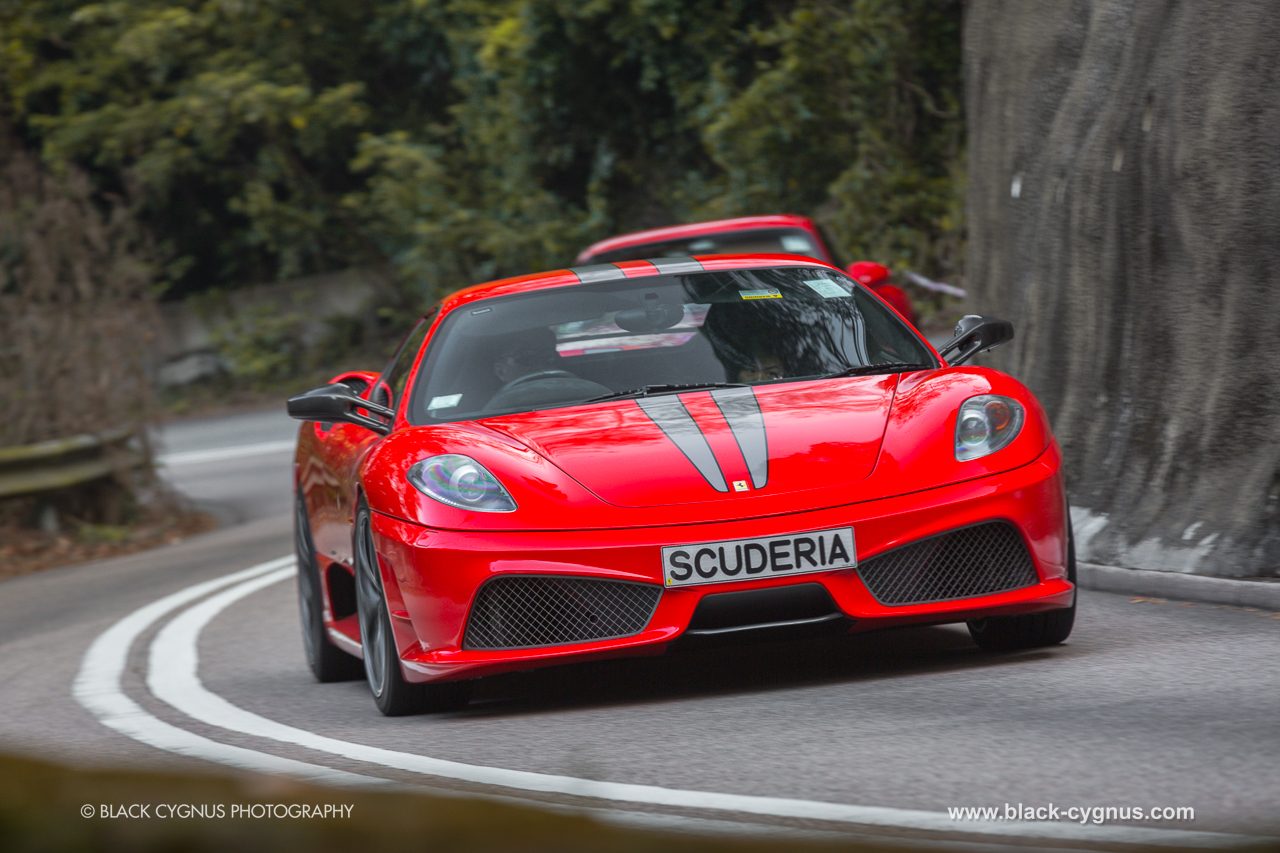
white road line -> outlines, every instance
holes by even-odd
[[[158,459],[161,464],[168,466],[175,466],[228,460],[250,456],[282,453],[293,450],[296,444],[294,439],[271,441],[227,447],[159,454]]]
[[[174,753],[217,762],[252,771],[282,774],[322,783],[350,785],[381,783],[385,781],[217,742],[162,721],[140,707],[123,692],[121,678],[126,667],[130,647],[141,634],[169,612],[223,587],[265,575],[277,579],[292,572],[293,557],[284,557],[189,587],[155,601],[135,611],[113,625],[96,639],[85,654],[72,688],[75,699],[106,726],[143,743]]]
[[[982,835],[1156,845],[1219,847],[1244,840],[1239,836],[1221,833],[1122,826],[1100,826],[1047,822],[956,822],[939,812],[850,805],[818,801],[718,793],[603,781],[461,763],[336,739],[269,719],[238,707],[206,688],[198,676],[198,640],[203,629],[223,610],[247,596],[288,577],[290,573],[281,571],[249,578],[187,609],[163,628],[152,641],[146,683],[156,697],[189,716],[208,725],[394,769],[507,789],[592,798],[613,802],[716,811],[882,827],[903,828],[964,835]]]

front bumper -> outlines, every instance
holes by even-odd
[[[472,677],[603,656],[658,653],[685,632],[701,599],[710,594],[819,582],[855,631],[906,624],[954,622],[984,616],[1026,613],[1071,606],[1075,587],[1066,577],[1067,521],[1057,445],[1051,445],[1036,461],[1012,471],[912,494],[825,509],[736,521],[608,530],[510,532],[436,530],[375,513],[373,529],[405,677],[418,681]],[[499,575],[550,575],[662,584],[660,550],[665,545],[719,541],[854,526],[859,563],[904,545],[945,532],[993,520],[1007,521],[1022,536],[1039,580],[1019,589],[975,597],[892,606],[879,603],[853,569],[665,589],[646,627],[630,636],[549,647],[491,650],[463,649],[468,613],[483,583]]]

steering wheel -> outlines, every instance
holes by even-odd
[[[506,383],[496,392],[495,397],[521,385],[549,379],[564,378],[579,378],[567,371],[559,369],[549,369],[535,372],[521,376]]]

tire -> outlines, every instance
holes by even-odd
[[[448,682],[437,684],[416,684],[404,680],[373,543],[370,511],[362,499],[356,513],[354,536],[354,554],[357,608],[366,680],[378,708],[385,716],[400,716],[432,711],[452,710],[465,706],[470,696],[470,682]]]
[[[972,639],[982,650],[1001,652],[1043,647],[1060,644],[1068,638],[1073,629],[1078,595],[1074,595],[1071,607],[1039,613],[1006,617],[989,617],[968,621],[967,625]],[[1075,585],[1077,576],[1073,531],[1068,520],[1068,579]]]
[[[295,502],[294,532],[299,610],[304,651],[308,665],[316,679],[323,683],[351,680],[361,677],[362,669],[359,659],[337,648],[329,641],[323,622],[323,592],[304,500],[298,492]]]

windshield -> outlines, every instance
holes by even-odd
[[[728,384],[757,385],[852,372],[882,373],[938,365],[929,350],[900,320],[843,274],[827,269],[790,267],[658,276],[575,285],[489,299],[451,311],[433,337],[413,391],[407,418],[417,424],[443,423],[506,413],[556,407],[621,396],[640,396]]]
[[[606,252],[591,256],[591,262],[604,262],[693,255],[783,253],[804,255],[824,261],[830,261],[811,234],[800,228],[775,228],[771,229],[739,230],[708,234],[677,240],[644,244]]]

